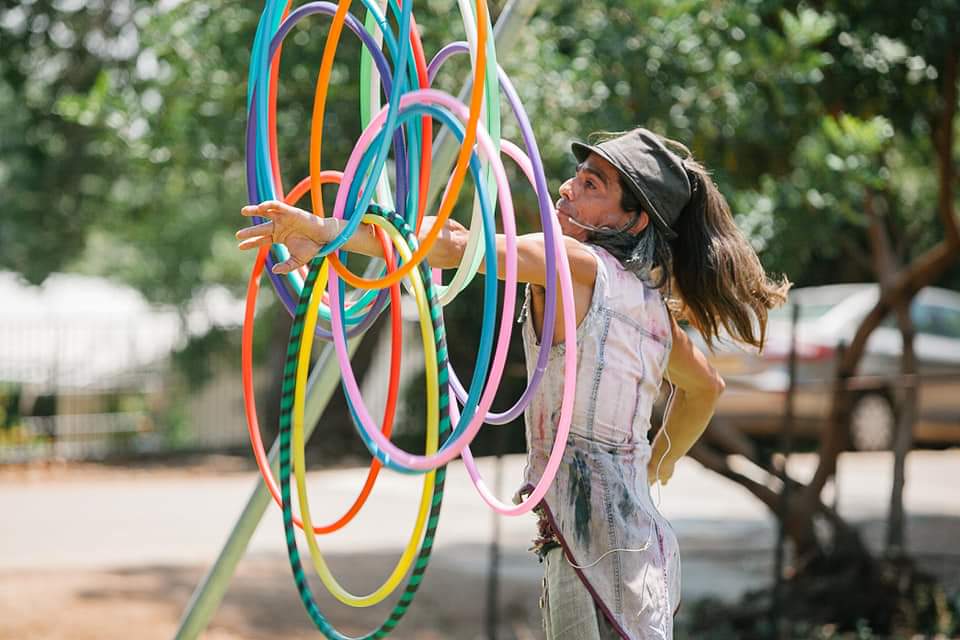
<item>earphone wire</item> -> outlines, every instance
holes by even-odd
[[[668,369],[665,369],[664,376],[670,386],[670,390],[667,401],[661,428],[658,438],[661,433],[666,440],[667,444],[665,449],[658,460],[655,475],[655,479],[657,491],[657,496],[655,506],[658,510],[662,501],[660,473],[664,461],[672,448],[672,441],[668,432],[667,426],[672,410],[677,388],[672,382],[670,378]]]
[[[634,212],[634,218],[621,229],[617,229],[606,226],[602,226],[600,227],[586,223],[581,222],[568,214],[564,214],[573,225],[588,231],[607,234],[616,234],[627,230],[635,224],[639,216],[639,212]]]
[[[612,230],[603,227],[599,227],[586,223],[582,223],[572,216],[566,215],[568,219],[573,225],[588,231],[597,232],[608,232]]]

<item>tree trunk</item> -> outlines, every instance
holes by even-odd
[[[944,240],[915,259],[895,276],[883,290],[877,303],[864,319],[839,364],[837,380],[853,376],[865,350],[867,339],[888,313],[905,299],[909,301],[920,289],[934,282],[944,271],[955,263],[960,252],[960,231],[953,200],[953,191],[956,172],[953,156],[954,124],[958,101],[957,92],[958,71],[957,52],[955,48],[946,51],[943,71],[942,108],[938,122],[933,123],[933,138],[938,168],[938,214],[943,225]],[[817,501],[825,484],[835,471],[836,459],[847,440],[849,405],[848,393],[842,385],[836,384],[833,393],[832,406],[819,452],[820,464],[806,491],[809,503]]]
[[[913,446],[913,429],[916,417],[919,391],[917,377],[917,365],[914,347],[915,332],[908,305],[902,304],[897,307],[897,318],[903,342],[901,363],[902,383],[902,398],[900,399],[896,434],[893,445],[894,458],[893,475],[893,484],[891,492],[890,507],[886,539],[887,555],[893,557],[903,556],[905,550],[903,493],[905,484],[905,464],[906,456]]]
[[[888,555],[897,557],[903,554],[904,532],[903,492],[905,481],[905,459],[913,443],[913,426],[915,419],[918,390],[916,380],[917,367],[914,349],[914,328],[910,313],[912,294],[900,298],[895,306],[895,313],[902,337],[901,376],[900,383],[892,386],[901,390],[896,398],[899,408],[893,445],[894,458],[892,486],[886,543]],[[869,233],[873,251],[875,271],[883,293],[889,292],[895,285],[900,269],[893,252],[883,216],[876,210],[873,193],[869,189],[865,193],[865,211],[869,224]]]

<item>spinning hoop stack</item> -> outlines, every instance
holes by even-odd
[[[384,623],[361,638],[383,638],[395,627],[412,602],[430,558],[443,497],[446,464],[460,455],[483,501],[503,515],[523,515],[541,501],[557,472],[569,431],[575,389],[576,349],[564,350],[565,383],[557,434],[543,477],[523,503],[504,504],[485,486],[468,448],[483,424],[506,424],[522,414],[537,389],[548,362],[561,295],[565,335],[576,335],[572,285],[561,233],[553,211],[541,159],[528,117],[509,78],[498,65],[486,0],[457,0],[468,41],[447,44],[427,63],[413,14],[413,0],[363,0],[364,22],[350,12],[351,1],[306,3],[292,10],[289,3],[267,0],[253,43],[248,81],[247,162],[248,198],[251,204],[273,199],[295,204],[309,192],[314,215],[325,216],[320,188],[325,184],[338,184],[332,216],[346,221],[346,227],[301,270],[279,277],[268,268],[289,257],[283,245],[260,248],[249,279],[242,351],[243,386],[251,443],[265,483],[282,510],[288,555],[299,594],[314,624],[327,638],[350,638],[333,627],[319,609],[306,579],[295,531],[301,529],[319,579],[338,601],[359,608],[381,603],[407,579],[400,598]],[[355,501],[341,517],[327,524],[313,524],[306,488],[304,411],[311,354],[315,337],[333,343],[342,373],[342,385],[358,433],[372,455],[369,474]],[[351,595],[332,576],[315,538],[346,526],[363,507],[383,466],[402,473],[424,475],[416,522],[404,552],[383,585],[368,595]],[[515,222],[511,192],[501,155],[516,162],[537,193],[546,252],[547,290],[539,358],[526,390],[515,405],[501,414],[490,410],[504,371],[516,305],[517,263]],[[310,175],[285,193],[281,180],[276,133],[276,101],[282,40],[300,20],[316,14],[332,18],[322,57],[313,106],[309,153]],[[274,478],[261,440],[253,389],[253,325],[259,284],[265,265],[277,295],[294,318],[285,362],[279,428],[280,454],[279,480]],[[342,172],[322,168],[323,125],[333,62],[345,26],[363,44],[359,100],[363,130]],[[424,456],[403,451],[390,441],[398,397],[402,339],[401,288],[415,299],[425,359],[427,411]],[[346,340],[365,331],[389,307],[392,343],[387,404],[379,425],[367,410],[351,365]],[[468,388],[461,383],[449,361],[442,308],[454,300],[479,271],[485,267],[480,348]],[[424,259],[458,199],[468,170],[476,188],[469,238],[463,260],[445,286]],[[456,163],[436,212],[437,221],[425,236],[419,233],[427,205],[436,121],[461,143]],[[356,276],[338,257],[343,245],[362,225],[372,225],[384,253],[383,265],[378,278]],[[468,104],[430,86],[446,59],[469,54],[473,87]],[[498,206],[505,241],[504,286],[499,333],[496,329],[498,296],[495,212]],[[524,148],[500,139],[500,97],[507,101],[522,131]],[[291,474],[296,482],[300,518],[293,516]],[[388,160],[393,162],[392,181],[386,170]]]

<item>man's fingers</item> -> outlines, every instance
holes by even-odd
[[[259,247],[273,244],[271,236],[260,236],[252,238],[244,239],[238,245],[239,250],[247,250],[259,248]]]
[[[272,271],[275,274],[280,275],[284,275],[300,267],[302,262],[292,256],[284,261],[273,266]]]
[[[275,200],[268,200],[257,204],[244,206],[241,210],[241,214],[247,217],[257,216],[262,217],[271,218],[278,213],[289,212],[290,206],[283,202]]]
[[[241,240],[262,236],[273,236],[274,226],[273,221],[269,221],[263,223],[240,229],[235,234],[236,239]]]
[[[259,205],[248,205],[241,208],[241,215],[248,217],[258,216],[261,217],[271,217],[271,212],[261,204]]]

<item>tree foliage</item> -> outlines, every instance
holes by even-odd
[[[532,116],[554,187],[572,167],[567,143],[594,130],[622,130],[640,123],[686,143],[710,167],[768,266],[802,284],[867,277],[861,194],[850,177],[870,172],[881,180],[897,222],[906,232],[900,251],[915,254],[938,240],[934,217],[936,185],[930,170],[932,121],[938,110],[938,67],[959,21],[957,3],[949,0],[920,3],[802,3],[773,0],[739,2],[564,0],[542,4],[516,51],[500,53]],[[0,14],[4,51],[0,64],[0,181],[11,209],[0,221],[0,264],[37,281],[53,270],[72,268],[124,278],[158,301],[180,303],[206,283],[239,283],[246,260],[234,252],[230,231],[237,225],[236,210],[244,201],[243,136],[247,62],[259,7],[216,0],[201,3],[79,2],[41,0],[8,5]],[[285,44],[278,121],[286,182],[306,175],[306,150],[314,83],[328,21],[316,16],[297,28]],[[323,156],[340,165],[358,133],[358,43],[345,33],[334,77]],[[447,3],[432,0],[416,8],[429,53],[463,34]],[[441,77],[442,87],[455,91],[463,77],[463,66]],[[534,220],[531,196],[520,193],[528,225]],[[507,136],[517,140],[516,128],[507,124]]]

